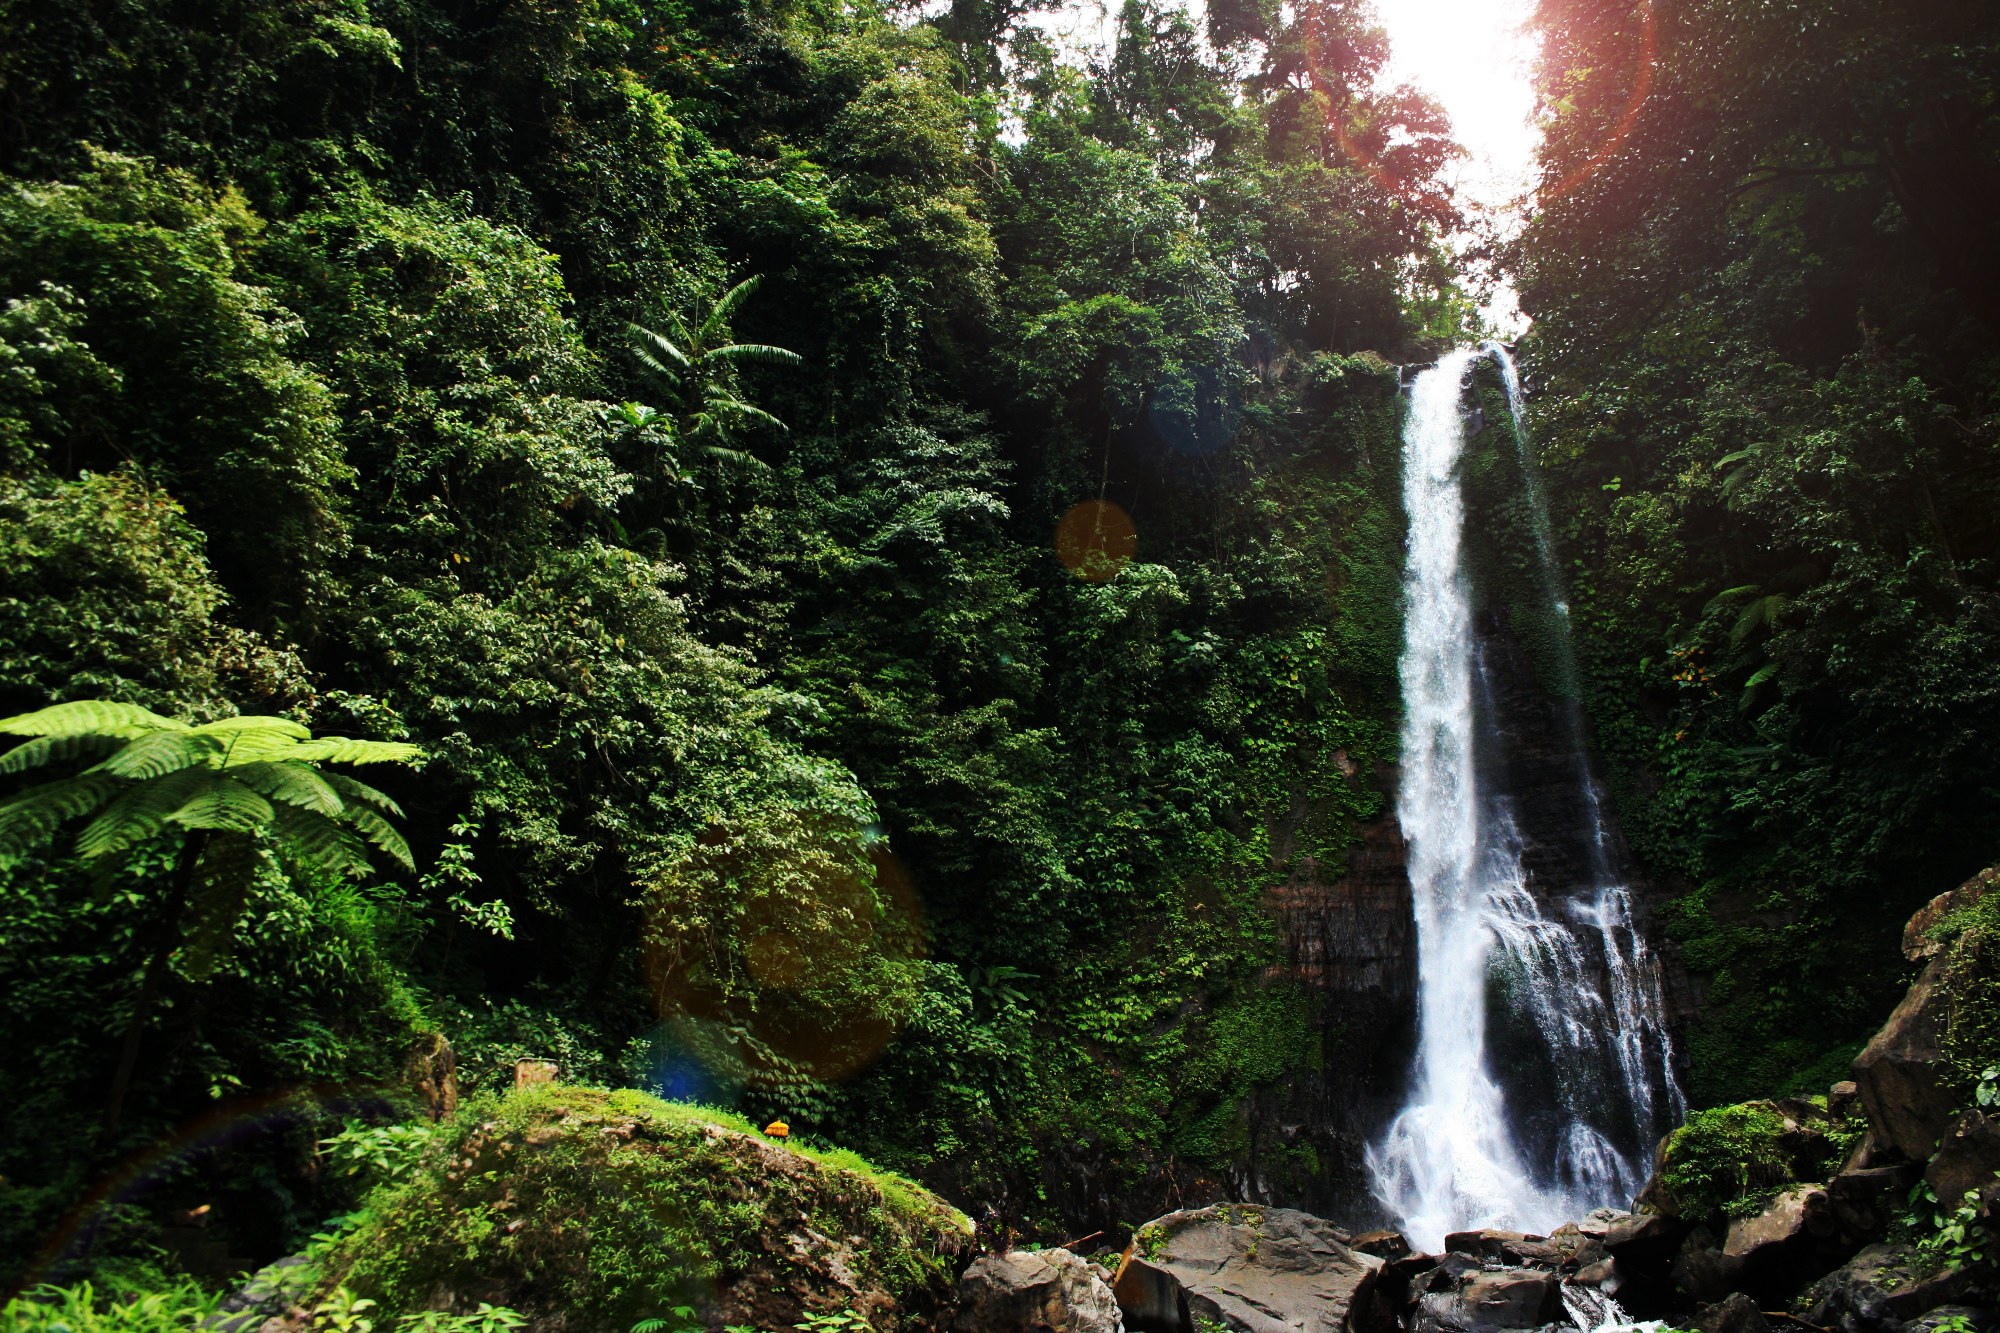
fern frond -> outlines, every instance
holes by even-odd
[[[147,782],[120,784],[125,789],[79,834],[75,848],[80,856],[91,859],[138,845],[160,834],[174,812],[221,780],[206,766],[183,769]]]
[[[287,803],[329,817],[340,817],[346,805],[336,789],[310,765],[292,760],[257,762],[227,769],[231,777],[271,800]]]
[[[269,825],[274,818],[274,807],[262,795],[230,778],[219,778],[207,791],[197,794],[168,816],[169,821],[191,829],[195,828],[222,831],[255,832]]]
[[[366,837],[369,842],[408,870],[415,870],[413,857],[404,838],[384,817],[366,805],[355,805],[347,809],[342,817],[343,821]]]
[[[188,724],[164,717],[136,705],[94,700],[62,703],[0,721],[0,734],[32,736],[73,736],[91,733],[130,737],[161,730],[187,731]]]
[[[340,773],[326,772],[318,775],[339,793],[346,805],[350,808],[357,802],[387,814],[401,818],[404,813],[400,806],[386,794],[363,782]]]
[[[65,821],[90,813],[117,794],[125,784],[107,775],[87,774],[38,786],[0,803],[0,855],[18,855],[52,836]]]
[[[324,737],[295,745],[284,752],[284,759],[309,763],[331,762],[357,765],[389,762],[412,763],[423,760],[426,756],[420,747],[406,743]]]
[[[183,955],[183,969],[193,980],[204,981],[210,978],[233,941],[234,930],[254,884],[258,861],[254,839],[244,834],[224,832],[210,837],[198,862],[190,896],[190,923]]]
[[[324,872],[357,877],[366,875],[370,867],[360,841],[333,821],[286,804],[276,808],[273,826],[278,836],[277,849],[281,856],[307,867]]]
[[[781,347],[757,344],[732,343],[709,350],[705,355],[705,360],[735,362],[739,361],[762,364],[803,365],[805,359],[797,353]]]
[[[744,279],[719,298],[699,329],[699,338],[705,343],[724,330],[729,321],[761,284],[761,275],[753,275]]]
[[[1740,598],[1757,594],[1761,589],[1760,585],[1741,585],[1720,591],[1704,605],[1704,613],[1730,603]]]
[[[156,731],[131,740],[91,770],[133,780],[146,781],[186,768],[209,765],[211,760],[221,754],[224,745],[216,738],[197,731]]]
[[[93,756],[118,747],[120,738],[99,733],[82,733],[62,736],[39,736],[24,742],[0,756],[0,774],[20,773],[48,763]]]

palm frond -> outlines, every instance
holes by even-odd
[[[0,774],[18,773],[53,762],[90,757],[117,748],[122,742],[119,737],[96,733],[81,733],[61,736],[39,736],[24,742],[0,756]]]
[[[283,802],[330,817],[339,817],[345,809],[345,802],[335,787],[310,765],[292,760],[268,760],[227,769],[231,777],[271,800]]]
[[[219,738],[197,731],[155,731],[131,740],[89,771],[107,773],[117,777],[145,781],[187,768],[210,765],[210,761],[222,753],[223,743]]]
[[[390,762],[411,763],[423,760],[426,756],[419,746],[400,742],[386,742],[335,737],[324,737],[298,744],[284,751],[284,758],[300,762],[317,763],[327,762],[359,765]]]
[[[90,700],[62,703],[0,721],[0,734],[32,736],[73,736],[91,733],[131,737],[158,730],[190,730],[188,724],[164,717],[136,705],[107,701]]]
[[[258,859],[254,840],[245,834],[224,832],[211,835],[198,862],[190,895],[190,923],[183,955],[183,969],[193,980],[207,981],[233,942],[234,931],[255,882]]]
[[[685,351],[672,339],[661,333],[636,323],[628,322],[627,326],[635,340],[635,347],[643,360],[653,361],[663,373],[674,374],[656,360],[661,358],[681,372],[691,369],[691,362]]]
[[[771,345],[738,343],[731,343],[711,349],[705,353],[705,359],[716,361],[790,365],[803,365],[804,358],[791,350]]]
[[[405,839],[383,816],[367,805],[355,805],[346,809],[342,817],[343,821],[363,835],[369,842],[408,870],[415,870],[413,857]]]
[[[96,810],[120,791],[126,784],[105,774],[87,774],[40,785],[0,803],[0,855],[18,855],[52,836],[63,823]]]
[[[340,794],[345,804],[350,808],[357,802],[374,808],[386,814],[402,817],[404,813],[400,806],[389,796],[370,785],[342,774],[331,772],[325,772],[318,775]]]
[[[164,831],[171,813],[221,780],[207,767],[203,766],[179,770],[146,782],[123,784],[124,789],[78,836],[76,848],[79,855],[90,860],[146,842]],[[106,775],[107,781],[120,781]]]
[[[250,833],[271,825],[275,814],[273,805],[260,794],[230,777],[219,777],[207,790],[196,794],[167,816],[168,820],[185,828]]]
[[[314,870],[353,877],[366,876],[369,867],[365,852],[359,840],[338,824],[323,817],[289,805],[276,807],[273,826],[277,836],[277,850],[282,857]]]
[[[752,275],[739,282],[719,299],[701,325],[699,331],[699,339],[705,343],[724,330],[729,321],[761,284],[761,275]]]

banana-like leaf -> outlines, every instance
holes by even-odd
[[[0,734],[31,736],[73,736],[91,733],[130,737],[161,730],[189,731],[188,724],[167,718],[135,705],[106,701],[74,701],[55,705],[0,721]]]
[[[411,744],[329,737],[299,743],[283,752],[284,759],[309,763],[331,762],[357,765],[390,762],[409,763],[422,760],[425,756],[421,748]]]
[[[84,733],[58,736],[39,736],[24,742],[0,756],[0,774],[18,773],[53,762],[90,757],[116,749],[122,743],[119,737],[96,733]]]
[[[281,857],[319,871],[357,877],[366,875],[370,867],[360,841],[333,821],[293,806],[281,805],[276,808],[273,829],[277,836],[276,849]]]
[[[712,349],[705,354],[705,359],[714,361],[735,362],[739,361],[764,364],[802,365],[805,359],[798,354],[788,349],[771,345],[732,343]]]
[[[702,342],[707,343],[722,332],[729,321],[761,284],[761,275],[752,275],[739,282],[718,300],[700,327],[699,336]]]
[[[138,845],[162,833],[171,815],[181,806],[209,789],[220,779],[206,766],[182,769],[146,782],[120,784],[124,789],[78,836],[76,850],[83,858],[92,859]]]
[[[262,795],[229,777],[217,776],[216,781],[205,791],[195,795],[168,816],[169,821],[186,828],[251,833],[269,826],[274,819],[274,807]]]
[[[340,817],[345,809],[345,802],[337,790],[327,779],[308,764],[290,760],[257,762],[227,769],[230,777],[272,800],[294,805],[328,817]]]
[[[386,794],[367,784],[342,774],[331,772],[326,772],[318,775],[339,793],[346,805],[351,808],[357,803],[372,807],[386,814],[402,817],[404,813],[400,806]]]
[[[222,753],[222,743],[216,738],[197,731],[156,731],[131,740],[90,771],[107,773],[117,777],[146,781],[186,768],[209,765]]]
[[[0,803],[0,855],[19,855],[52,836],[64,822],[96,810],[127,785],[119,780],[102,774],[89,774],[40,785]]]
[[[358,804],[346,809],[344,821],[358,831],[380,850],[395,860],[406,869],[414,870],[414,860],[406,841],[388,821],[368,806]]]
[[[248,835],[224,832],[212,835],[204,848],[191,887],[189,928],[182,955],[182,968],[194,981],[208,981],[233,944],[235,930],[255,881],[258,859],[254,840]]]
[[[636,345],[643,359],[662,358],[679,372],[684,372],[691,368],[689,357],[673,340],[662,334],[638,324],[628,322],[628,328],[634,337]],[[668,366],[656,363],[658,369],[672,377],[675,371],[668,370]]]

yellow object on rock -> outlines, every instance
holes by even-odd
[[[775,1120],[764,1128],[764,1133],[768,1136],[776,1138],[787,1138],[789,1134],[789,1126],[781,1120]]]

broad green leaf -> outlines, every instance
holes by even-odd
[[[138,736],[152,731],[167,730],[185,731],[190,729],[187,724],[159,715],[136,705],[106,701],[75,701],[50,706],[37,711],[0,720],[0,734],[32,736],[72,736],[94,733],[121,736]]]

